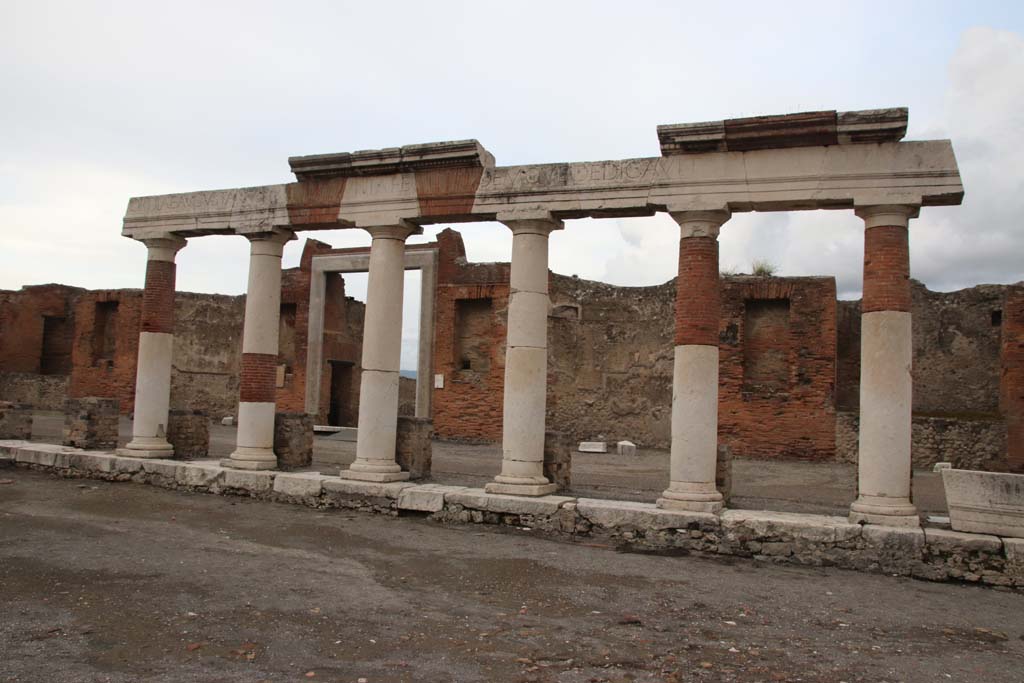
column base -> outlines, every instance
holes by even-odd
[[[354,470],[350,469],[339,472],[339,477],[343,479],[372,482],[377,483],[386,483],[402,481],[407,481],[410,477],[410,473],[406,471],[388,472],[381,472]]]
[[[679,487],[686,490],[679,490],[671,485],[656,502],[657,507],[663,509],[717,514],[724,509],[724,498],[714,487],[713,483],[705,484],[681,483]]]
[[[229,457],[220,461],[220,465],[227,468],[251,470],[277,470],[277,457],[271,448],[238,447]]]
[[[533,484],[511,484],[496,482],[486,483],[485,488],[485,493],[535,497],[549,495],[557,492],[558,487],[555,483]]]
[[[173,447],[164,438],[158,437],[136,437],[123,448],[119,448],[114,451],[117,455],[125,457],[148,458],[173,458],[174,454]]]
[[[869,524],[898,527],[920,527],[920,520],[916,507],[907,499],[882,498],[871,496],[864,496],[851,504],[849,518],[850,523]]]

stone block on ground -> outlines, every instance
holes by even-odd
[[[409,472],[410,479],[419,479],[430,476],[432,462],[432,449],[433,423],[431,419],[405,416],[400,415],[397,422],[396,461],[403,471]]]
[[[585,441],[579,443],[578,450],[579,452],[590,453],[607,453],[607,443],[602,441],[595,441],[589,442]]]
[[[234,416],[226,416],[221,419],[221,426],[234,426]]]
[[[204,458],[208,456],[209,448],[209,420],[206,412],[199,410],[170,410],[168,418],[167,439],[173,448],[174,458],[187,460]]]
[[[117,399],[94,397],[68,398],[65,403],[65,416],[63,432],[63,445],[90,450],[116,449],[118,437],[119,402]]]
[[[949,509],[951,524],[954,530],[967,532],[1024,538],[1024,475],[1020,474],[987,472],[953,469],[942,470],[942,478]]]
[[[572,441],[567,434],[559,431],[549,431],[545,432],[543,473],[546,478],[557,486],[559,490],[568,489],[571,484]]]
[[[428,484],[419,486],[410,486],[400,491],[398,499],[398,509],[405,510],[427,512],[438,512],[444,508],[446,495],[465,490],[466,487],[437,485]]]
[[[314,440],[314,418],[306,413],[282,413],[275,414],[274,443],[274,451],[278,458],[278,464],[281,469],[292,469],[311,465]]]
[[[205,463],[190,462],[182,465],[177,474],[177,483],[182,486],[219,490],[224,478],[226,469],[217,464],[211,462]]]
[[[230,489],[234,489],[248,492],[250,495],[254,494],[267,493],[272,489],[275,473],[267,471],[240,470],[225,468],[224,472],[223,487]]]
[[[273,485],[274,492],[287,496],[298,498],[316,498],[321,494],[323,481],[327,478],[319,473],[281,473],[275,477]]]
[[[27,440],[31,438],[32,426],[32,412],[30,406],[0,400],[0,439]]]
[[[637,447],[635,443],[627,440],[623,440],[616,443],[617,454],[621,456],[635,456],[637,452]]]

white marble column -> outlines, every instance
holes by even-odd
[[[912,360],[912,324],[909,264],[908,222],[919,210],[912,206],[872,206],[858,209],[857,213],[865,222],[864,288],[862,305],[859,456],[858,461],[858,499],[851,505],[850,522],[916,527],[920,524],[916,508],[911,502]]]
[[[276,469],[277,457],[273,450],[274,430],[276,407],[276,371],[278,355],[281,288],[281,261],[284,244],[295,237],[290,230],[278,229],[274,231],[245,236],[250,240],[251,251],[243,335],[240,381],[240,397],[235,451],[228,458],[221,461],[222,466],[243,469]]]
[[[399,374],[401,349],[405,240],[422,229],[404,222],[397,225],[364,228],[372,235],[362,349],[356,458],[350,468],[339,473],[342,478],[377,482],[407,481],[409,473],[401,470],[395,458],[399,393]]]
[[[173,449],[165,437],[169,411],[173,340],[175,285],[175,258],[178,251],[185,246],[186,240],[175,235],[142,240],[148,248],[148,256],[142,308],[137,368],[132,440],[122,449],[117,449],[119,454],[133,457],[168,458],[173,456]]]
[[[549,309],[548,284],[548,244],[550,231],[563,228],[562,222],[550,218],[503,220],[512,231],[513,235],[507,327],[503,413],[503,457],[501,473],[485,486],[486,492],[531,496],[547,495],[558,488],[544,476],[543,469],[547,384],[547,321]]]
[[[670,484],[656,503],[660,508],[717,513],[723,508],[723,498],[716,485],[718,410],[720,286],[718,240],[720,228],[731,215],[727,210],[671,212],[680,227],[679,273],[677,280],[674,366],[671,427]]]

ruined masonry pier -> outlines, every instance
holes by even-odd
[[[474,140],[290,158],[295,183],[130,199],[122,234],[146,243],[150,250],[144,318],[138,369],[136,424],[126,454],[165,456],[172,321],[165,314],[173,300],[173,257],[186,238],[217,234],[243,235],[253,242],[246,315],[237,449],[223,464],[231,468],[274,469],[278,463],[272,445],[281,248],[298,230],[365,229],[372,235],[356,463],[342,477],[383,483],[406,478],[394,457],[405,240],[425,225],[445,222],[500,221],[513,231],[504,394],[503,462],[501,472],[487,488],[490,493],[541,497],[555,490],[542,471],[547,374],[548,236],[568,219],[643,216],[667,211],[680,226],[680,249],[672,408],[671,477],[658,507],[706,514],[722,512],[722,499],[714,485],[718,419],[717,415],[719,306],[718,234],[733,212],[852,209],[865,221],[859,494],[851,509],[851,521],[892,526],[918,525],[910,495],[911,327],[907,225],[922,207],[960,204],[964,190],[949,140],[905,142],[907,109],[845,112],[830,111],[659,126],[660,157],[502,167]]]

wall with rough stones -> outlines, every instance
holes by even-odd
[[[1019,284],[1008,289],[1005,299],[1002,314],[1003,331],[1001,353],[1001,378],[1000,407],[1006,421],[1008,449],[1007,453],[1008,467],[1011,471],[1024,473],[1024,285]]]
[[[28,286],[16,291],[0,291],[0,399],[30,404],[39,409],[62,410],[65,397],[98,396],[118,399],[123,414],[133,412],[142,290],[134,289],[93,291],[59,285]],[[171,408],[177,410],[205,409],[213,418],[236,414],[239,397],[239,378],[245,297],[177,292],[175,299],[175,335],[172,365]],[[313,254],[331,252],[329,245],[307,239],[299,267],[282,271],[281,347],[278,362],[283,368],[283,381],[277,389],[278,409],[287,412],[304,411],[310,273]],[[324,343],[323,405],[329,405],[331,359],[354,365],[354,379],[347,402],[355,415],[357,409],[364,304],[345,296],[343,278],[335,276],[328,279]]]
[[[67,394],[69,375],[42,375],[30,373],[10,372],[0,372],[0,399],[20,404],[27,404],[38,410],[62,411]]]

